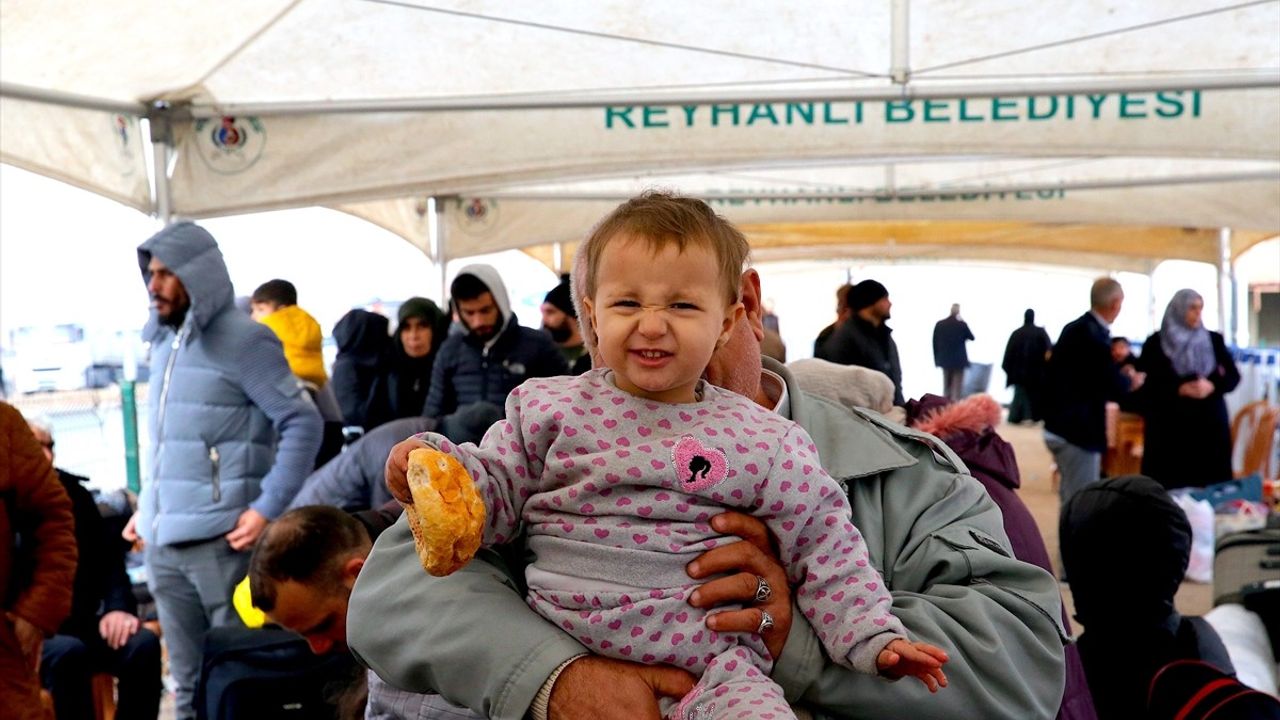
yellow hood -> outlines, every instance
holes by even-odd
[[[284,346],[284,354],[292,372],[300,378],[321,387],[328,381],[324,367],[321,347],[322,339],[322,331],[317,321],[308,313],[295,304],[280,309],[264,317],[260,321],[272,329]]]

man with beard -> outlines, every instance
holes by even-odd
[[[430,417],[440,417],[454,413],[459,407],[477,402],[487,402],[502,407],[509,392],[529,378],[562,375],[568,373],[568,367],[559,350],[546,333],[521,326],[511,309],[507,291],[496,270],[490,265],[474,264],[463,268],[450,285],[450,295],[466,333],[450,336],[441,347],[435,365],[423,415]]]
[[[891,302],[886,288],[876,280],[867,279],[853,286],[848,292],[848,305],[852,313],[847,321],[841,323],[826,341],[822,358],[840,364],[866,367],[885,373],[894,383],[894,406],[904,406],[901,369],[897,347],[885,322],[890,318]]]
[[[193,694],[200,669],[200,639],[210,627],[236,622],[232,602],[233,587],[246,573],[250,550],[269,520],[281,514],[310,471],[321,441],[323,420],[285,360],[282,345],[272,330],[235,309],[231,279],[215,240],[202,228],[187,221],[168,226],[138,247],[139,264],[152,302],[151,318],[142,335],[151,343],[150,433],[152,453],[149,478],[140,495],[139,508],[124,530],[126,540],[145,539],[148,585],[156,603],[177,691],[178,720],[194,717]]]
[[[577,315],[572,302],[568,275],[564,275],[558,285],[547,293],[541,306],[542,326],[559,348],[573,375],[579,375],[591,369],[591,360],[586,352]]]

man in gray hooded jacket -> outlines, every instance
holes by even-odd
[[[235,584],[246,575],[250,550],[269,520],[281,514],[310,471],[322,437],[323,420],[285,361],[281,343],[270,329],[236,310],[228,271],[213,236],[192,222],[168,225],[138,248],[139,265],[151,299],[151,316],[142,336],[151,343],[150,437],[151,441],[150,476],[141,493],[138,510],[125,529],[126,539],[145,539],[148,585],[155,600],[177,689],[177,717],[194,718],[192,699],[200,668],[200,640],[208,628],[236,621],[231,599]]]
[[[462,268],[450,286],[451,300],[466,330],[464,334],[451,335],[440,349],[434,365],[424,415],[437,418],[454,413],[459,407],[479,402],[502,406],[509,392],[527,379],[568,374],[568,367],[558,348],[546,333],[520,325],[511,310],[507,290],[496,270],[490,265],[476,264]]]

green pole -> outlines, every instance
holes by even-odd
[[[140,476],[135,381],[131,380],[122,380],[120,384],[121,392],[121,406],[123,417],[123,429],[125,449],[126,472],[128,489],[135,494],[140,493]]]

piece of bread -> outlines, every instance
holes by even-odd
[[[404,507],[422,565],[432,576],[446,576],[466,565],[480,546],[485,518],[484,504],[468,472],[453,456],[431,448],[421,448],[410,451],[407,476],[409,488],[413,502]]]

